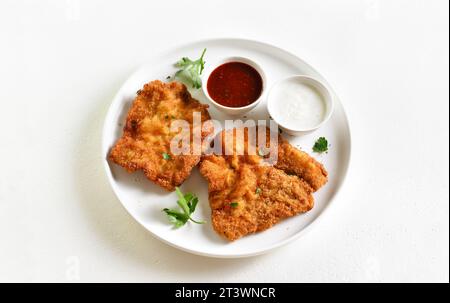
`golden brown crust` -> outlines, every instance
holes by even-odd
[[[222,149],[233,148],[233,153],[229,155],[207,155],[203,157],[200,166],[200,171],[209,183],[209,200],[212,211],[212,224],[217,233],[232,241],[248,234],[264,230],[269,228],[281,220],[312,209],[314,202],[312,193],[326,182],[326,172],[322,165],[305,153],[294,148],[286,141],[280,137],[277,146],[279,152],[278,161],[274,166],[263,164],[260,156],[247,153],[248,140],[246,136],[244,155],[236,155],[236,141],[231,144],[225,144],[225,139],[221,141]],[[283,158],[288,156],[293,158],[292,162]],[[224,138],[225,131],[218,135]]]
[[[144,85],[143,89],[139,90],[131,108],[128,113],[122,137],[116,143],[109,155],[109,159],[131,172],[142,170],[148,179],[154,182],[167,190],[172,191],[177,186],[183,183],[190,174],[193,167],[197,165],[200,159],[200,155],[173,155],[170,150],[170,142],[180,131],[174,132],[170,130],[171,122],[178,119],[189,121],[191,130],[190,141],[192,143],[193,112],[201,112],[201,122],[211,119],[207,110],[208,105],[204,105],[192,98],[185,85],[178,82],[164,83],[157,80]],[[208,135],[211,131],[201,131],[202,139]],[[164,159],[163,153],[168,153],[170,159]]]
[[[291,175],[296,175],[304,180],[316,191],[328,182],[328,174],[324,166],[315,159],[303,151],[298,149],[293,146],[278,133],[273,136],[278,140],[271,145],[271,140],[270,129],[266,127],[265,138],[265,146],[267,150],[274,149],[278,151],[274,167],[282,170]],[[235,154],[238,149],[242,150],[247,161],[258,163],[262,160],[257,154],[249,152],[249,146],[254,145],[256,151],[262,147],[262,144],[258,142],[253,143],[249,142],[248,134],[250,129],[244,127],[242,130],[244,141],[240,142],[236,139],[237,133],[236,129],[223,131],[219,135],[221,138],[222,149],[221,150],[223,154]],[[228,140],[225,136],[229,135]],[[258,128],[255,129],[258,133]]]
[[[294,147],[279,135],[278,144],[279,144],[278,153],[278,160],[275,166],[289,174],[295,174],[303,179],[316,191],[322,187],[328,181],[328,174],[324,166],[305,152]]]

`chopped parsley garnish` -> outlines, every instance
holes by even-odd
[[[198,197],[193,194],[189,193],[183,194],[177,186],[176,189],[176,193],[178,197],[177,204],[181,208],[182,212],[178,210],[165,208],[163,210],[166,214],[170,222],[177,228],[178,228],[186,224],[189,220],[195,223],[200,224],[204,224],[204,221],[197,221],[192,219],[191,215],[195,210],[198,203]]]
[[[326,138],[325,137],[321,137],[317,139],[313,147],[313,151],[319,153],[327,152],[328,150],[328,142]]]
[[[181,68],[176,72],[174,77],[178,79],[186,84],[192,85],[192,87],[197,89],[202,87],[202,83],[200,75],[201,75],[204,68],[205,63],[203,59],[204,55],[206,51],[206,47],[202,53],[200,58],[194,61],[186,57],[184,57],[176,63],[176,67]]]
[[[164,160],[170,160],[171,158],[169,154],[165,152],[161,154],[163,155],[162,156]]]
[[[258,189],[257,187],[255,193],[259,195],[262,191],[261,188],[258,187]]]
[[[238,207],[239,204],[236,202],[231,202],[230,205],[233,209],[234,208]]]

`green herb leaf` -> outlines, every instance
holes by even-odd
[[[255,193],[259,195],[262,191],[261,188],[258,187],[258,189],[257,187]]]
[[[230,205],[233,209],[234,208],[238,207],[239,203],[235,202],[231,202]]]
[[[194,61],[186,57],[184,57],[175,64],[176,68],[177,67],[181,69],[176,72],[174,77],[187,84],[192,85],[192,87],[198,89],[202,87],[202,82],[200,76],[203,72],[205,63],[203,59],[204,55],[206,51],[206,47],[202,53],[200,58]]]
[[[171,158],[169,154],[165,152],[161,154],[163,155],[162,156],[164,160],[170,160]]]
[[[183,196],[186,201],[188,204],[188,206],[190,202],[195,196],[191,193],[185,193],[187,194],[183,194],[185,195]]]
[[[190,210],[186,200],[183,194],[177,186],[176,188],[176,192],[178,197],[177,204],[183,209],[184,213],[188,216],[190,215]]]
[[[162,210],[166,213],[169,220],[176,228],[178,228],[184,225],[189,219],[189,217],[184,214],[177,211],[165,208],[165,209]]]
[[[188,201],[188,205],[191,213],[193,213],[195,210],[198,203],[198,199],[199,198],[195,197],[189,202]]]
[[[177,228],[183,226],[189,220],[195,223],[200,224],[204,224],[204,221],[197,221],[192,219],[191,215],[195,210],[198,203],[198,198],[193,194],[189,193],[183,194],[177,186],[175,189],[178,197],[177,204],[181,208],[182,212],[172,209],[164,208],[163,210],[167,215],[170,222]]]
[[[328,151],[328,142],[326,138],[325,137],[321,137],[317,139],[312,149],[313,149],[314,152],[321,153]]]
[[[187,217],[185,213],[182,213],[178,211],[166,208],[164,208],[163,211],[167,214],[174,217],[175,218],[181,220],[185,220],[187,221],[189,219],[188,216]]]

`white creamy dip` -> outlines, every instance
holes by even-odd
[[[299,129],[307,129],[316,127],[324,120],[327,113],[327,107],[324,99],[321,93],[313,86],[299,81],[286,81],[278,84],[271,93],[271,98],[273,98],[271,106],[271,112],[275,119],[285,127],[296,130]]]

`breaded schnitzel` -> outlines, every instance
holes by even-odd
[[[328,174],[323,165],[317,161],[305,152],[296,148],[280,136],[279,135],[278,142],[279,147],[278,150],[278,161],[274,166],[279,169],[290,175],[296,175],[306,181],[310,185],[314,192],[321,188],[327,181]]]
[[[200,155],[191,154],[181,155],[173,155],[170,150],[170,142],[179,132],[173,132],[170,128],[172,120],[184,120],[188,121],[191,129],[188,140],[192,143],[193,137],[193,112],[201,112],[201,122],[211,119],[207,110],[208,106],[192,98],[185,85],[178,82],[164,83],[157,80],[144,85],[142,89],[138,91],[137,95],[127,116],[122,136],[116,143],[109,155],[109,159],[123,167],[129,172],[133,172],[137,170],[142,170],[148,179],[154,182],[167,190],[171,191],[189,176],[193,167],[197,165],[200,159]],[[213,129],[208,130],[200,130],[202,139],[208,135]]]
[[[221,141],[222,155],[213,154],[204,156],[200,164],[200,172],[207,180],[209,184],[209,200],[212,211],[212,224],[217,233],[232,241],[248,234],[264,230],[269,228],[281,220],[312,209],[314,202],[312,193],[327,182],[327,173],[321,164],[305,153],[293,147],[279,135],[278,142],[273,144],[278,151],[278,162],[273,165],[267,165],[263,163],[262,156],[249,153],[248,148],[250,144],[248,138],[248,131],[244,128],[244,155],[237,154],[236,149],[241,143],[235,141],[236,129],[220,133]],[[232,145],[224,139],[226,133],[231,134],[233,139]],[[266,149],[270,142],[267,128]],[[224,154],[225,149],[233,149],[232,153]],[[259,141],[255,149],[260,149]]]

